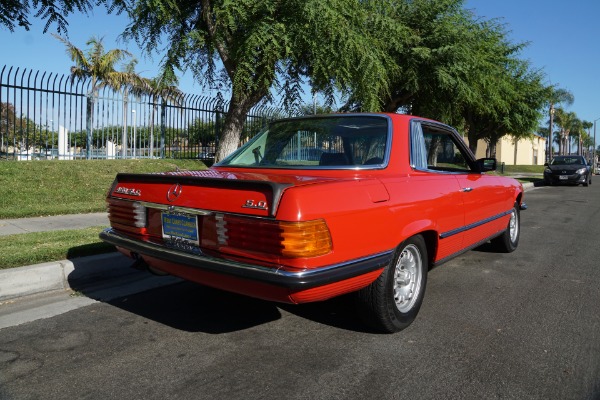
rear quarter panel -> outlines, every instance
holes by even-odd
[[[333,264],[393,250],[405,239],[418,233],[426,231],[439,232],[448,231],[463,226],[464,219],[458,182],[453,176],[446,177],[435,175],[416,174],[415,176],[403,176],[383,177],[378,180],[349,180],[298,188],[290,188],[284,193],[277,217],[283,220],[308,220],[322,218],[326,220],[332,237],[333,253],[319,258],[319,265]],[[444,257],[460,250],[462,243],[462,235],[456,235],[444,241],[444,245],[436,250],[435,258]],[[388,193],[387,199],[383,198],[382,192]]]

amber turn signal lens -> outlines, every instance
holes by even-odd
[[[297,258],[300,257],[313,257],[323,255],[332,251],[332,243],[330,233],[325,221],[320,219],[311,221],[301,222],[279,222],[279,226],[281,230],[282,243],[283,247],[281,254],[285,257]]]

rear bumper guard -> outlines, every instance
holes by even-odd
[[[224,274],[291,289],[307,289],[321,286],[341,281],[365,274],[385,267],[392,260],[393,250],[338,264],[295,272],[243,263],[214,257],[203,254],[193,254],[165,247],[155,243],[137,240],[108,228],[99,234],[100,239],[106,242],[138,254],[160,259],[168,262],[217,273]]]

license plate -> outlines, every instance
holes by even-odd
[[[560,175],[559,178],[559,180],[567,180],[568,178],[568,176],[562,175]]]
[[[173,243],[185,243],[199,245],[198,231],[197,216],[192,215],[169,213],[162,213],[162,230],[163,238]]]

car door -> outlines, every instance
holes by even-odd
[[[474,157],[456,131],[448,127],[426,121],[420,122],[426,151],[426,171],[436,175],[445,176],[456,180],[463,213],[463,225],[451,231],[440,231],[440,242],[459,234],[461,238],[461,249],[468,248],[481,242],[500,230],[506,225],[504,214],[507,210],[505,190],[501,187],[500,182],[495,176],[479,172]]]

